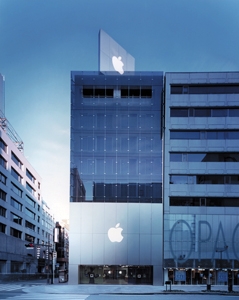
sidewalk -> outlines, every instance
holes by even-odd
[[[228,292],[228,285],[223,285],[211,286],[211,291],[207,291],[207,285],[172,285],[171,290],[168,284],[166,292],[166,286],[137,285],[96,285],[92,284],[82,285],[72,285],[67,283],[63,283],[47,284],[46,281],[35,281],[28,284],[35,284],[38,286],[27,287],[23,290],[28,293],[34,292],[35,293],[61,294],[65,293],[80,294],[137,294],[151,294],[172,293],[179,294],[183,293],[198,294],[216,294],[239,295],[239,286],[233,286],[233,292]]]

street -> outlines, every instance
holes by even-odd
[[[46,293],[27,293],[20,291],[1,291],[0,295],[0,299],[17,300],[59,300],[85,300],[83,299],[92,300],[135,300],[133,299],[146,300],[188,300],[193,298],[195,300],[207,300],[210,296],[210,300],[221,300],[231,299],[238,299],[238,295],[232,296],[234,295],[226,296],[228,295],[223,295],[193,294],[168,294],[146,295],[118,295],[114,294],[106,295],[108,294],[94,295],[87,295],[67,293],[58,294]]]

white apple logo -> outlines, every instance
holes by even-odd
[[[121,60],[122,59],[119,55],[119,57],[113,56],[112,59],[112,63],[115,70],[121,74],[125,73],[124,72],[123,68],[124,64]]]
[[[119,223],[114,227],[110,228],[108,231],[108,237],[111,242],[121,242],[123,239],[123,237],[121,233],[124,230],[118,226],[120,226],[120,223]]]

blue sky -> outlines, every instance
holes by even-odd
[[[0,0],[0,71],[5,77],[5,112],[6,116],[24,142],[24,154],[42,177],[43,196],[54,212],[57,220],[68,217],[69,189],[70,102],[70,71],[75,70],[93,71],[98,69],[98,31],[103,29],[135,58],[136,71],[196,71],[239,71],[239,0],[233,0]]]

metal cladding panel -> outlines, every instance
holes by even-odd
[[[152,253],[151,255],[152,259],[152,264],[155,265],[162,265],[163,249],[163,236],[162,234],[160,235],[152,235],[151,237],[152,245],[151,249]]]
[[[140,243],[139,234],[129,234],[128,237],[128,264],[132,265],[136,265],[139,264],[140,260],[140,253],[139,248],[140,250]]]
[[[162,265],[162,225],[160,234],[153,234],[155,224],[159,224],[155,219],[162,219],[162,204],[144,204],[141,209],[141,203],[112,203],[108,204],[104,203],[99,204],[89,203],[77,203],[77,205],[71,203],[70,207],[72,208],[70,214],[71,222],[74,226],[71,236],[70,250],[71,264],[85,265],[89,264],[108,265],[121,265],[125,264],[132,265]],[[77,233],[77,223],[80,223],[79,231]],[[159,212],[153,214],[152,211]],[[107,235],[109,230],[111,235]]]
[[[116,248],[118,245],[114,243],[111,243],[108,238],[107,234],[105,234],[104,239],[104,264],[114,265],[115,263],[115,254]]]
[[[143,234],[150,234],[152,229],[152,223],[148,221],[151,220],[152,208],[153,207],[146,204],[141,204],[139,208],[140,208],[140,233]]]
[[[92,237],[93,240],[92,247],[96,251],[92,251],[92,263],[95,264],[103,264],[104,258],[104,243],[102,242],[104,239],[104,235],[102,234],[93,234]]]
[[[151,247],[148,247],[148,245],[152,245],[151,239],[151,235],[147,234],[148,235],[143,234],[141,236],[140,234],[140,239],[139,243],[140,247],[140,264],[145,265],[151,265],[152,262],[151,257]]]
[[[105,232],[105,225],[103,221],[102,223],[102,216],[105,215],[105,207],[100,204],[94,204],[92,210],[93,210],[93,214],[92,214],[94,217],[92,221],[93,221],[93,225],[92,228],[93,228],[92,232],[93,234],[97,234],[97,233],[101,234]]]
[[[93,230],[93,224],[94,226],[93,217],[93,206],[89,205],[86,205],[81,213],[81,218],[79,220],[81,224],[81,233],[84,234],[88,233],[91,234]]]
[[[81,233],[79,242],[80,250],[80,261],[85,263],[86,264],[91,264],[93,263],[92,259],[93,255],[93,253],[92,249],[94,249],[93,244],[93,238],[92,234],[82,234]],[[79,251],[79,247],[78,246],[75,250],[75,251]]]
[[[128,203],[128,233],[134,234],[139,233],[140,233],[140,208],[139,204],[134,204],[130,203],[129,205]]]

